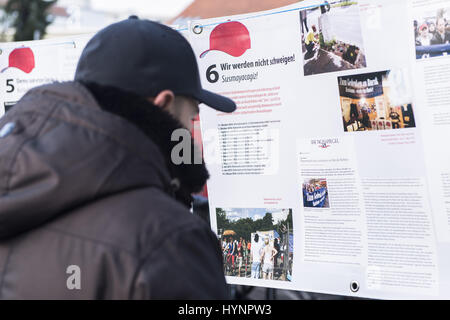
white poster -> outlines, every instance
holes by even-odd
[[[450,1],[362,0],[358,1],[305,1],[291,6],[264,12],[190,22],[189,38],[198,59],[203,87],[231,98],[237,102],[237,111],[228,115],[205,107],[200,112],[205,160],[211,174],[208,189],[212,227],[222,242],[225,272],[229,283],[290,289],[384,299],[403,298],[450,298],[450,195],[450,153],[440,145],[448,134],[449,80]],[[433,35],[424,31],[431,26]],[[419,44],[420,37],[430,40]]]
[[[4,43],[0,43],[0,116],[10,109],[28,90],[34,87],[56,81],[64,81],[73,80],[77,63],[82,51],[91,35],[62,38],[46,40]]]

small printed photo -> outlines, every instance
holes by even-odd
[[[344,132],[363,131],[386,130],[413,128],[416,126],[413,110],[412,99],[412,92],[408,76],[405,70],[394,70],[390,71],[386,71],[362,74],[338,77],[340,96],[340,101]]]
[[[444,56],[450,54],[450,26],[449,22],[450,16],[450,7],[448,8],[444,8],[428,11],[421,11],[420,16],[416,16],[413,23],[415,39],[416,59],[423,59]]]
[[[303,197],[303,204],[304,208],[330,208],[329,200],[327,183],[326,179],[309,179],[305,180],[302,187]]]
[[[300,11],[301,37],[305,76],[352,69],[366,68],[366,63],[361,26],[359,7],[357,1],[340,0],[330,3],[326,1],[321,5]]]
[[[293,247],[293,236],[292,209],[238,208],[216,208],[217,226],[218,236],[222,244],[223,256],[223,267],[226,276],[267,280],[292,281]]]

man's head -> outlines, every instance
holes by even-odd
[[[311,25],[313,26],[311,27],[313,31],[313,32],[317,32],[317,29],[315,25]]]
[[[436,20],[436,28],[439,33],[444,33],[445,31],[446,24],[445,19],[441,17]]]
[[[174,116],[186,127],[190,128],[190,120],[198,114],[198,103],[203,103],[217,110],[224,112],[233,112],[236,107],[235,103],[230,99],[202,89],[197,62],[191,47],[187,40],[178,32],[164,25],[147,20],[141,20],[134,16],[126,20],[111,25],[98,32],[88,43],[80,57],[75,76],[75,81],[91,82],[105,86],[114,87],[134,93],[146,99]]]
[[[435,24],[432,22],[430,22],[429,25],[429,32],[430,32],[434,33],[436,28]]]

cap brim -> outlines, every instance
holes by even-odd
[[[200,101],[199,102],[203,103],[216,110],[223,112],[230,113],[236,110],[236,105],[234,101],[228,98],[214,93],[206,90],[201,90],[199,95],[195,98]]]

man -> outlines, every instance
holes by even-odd
[[[274,268],[278,268],[278,259],[280,255],[280,237],[279,239],[278,237],[274,239],[274,248],[277,252],[277,253],[274,258]]]
[[[231,256],[230,254],[232,247],[230,238],[226,238],[225,242],[226,240],[225,246],[223,251],[224,263],[224,271],[226,275],[229,275],[229,273],[231,269]]]
[[[300,12],[300,19],[302,31],[302,35],[309,32],[309,30],[307,20],[307,14],[308,16],[307,10],[303,10],[301,11]]]
[[[321,14],[325,14],[330,11],[331,7],[328,1],[323,1],[325,2],[321,5],[320,6]]]
[[[442,18],[437,18],[436,23],[436,29],[434,33],[434,35],[430,42],[432,46],[433,45],[447,44],[450,43],[450,33],[446,31],[446,23],[445,19],[441,17]]]
[[[74,82],[52,84],[32,89],[0,121],[0,298],[7,299],[225,299],[227,295],[218,240],[206,223],[189,212],[191,194],[200,190],[208,177],[204,164],[176,163],[170,158],[173,147],[178,141],[171,142],[172,133],[177,130],[187,131],[198,112],[198,101],[222,111],[231,112],[237,107],[232,101],[202,89],[194,53],[184,37],[170,28],[151,21],[131,18],[112,25],[98,32],[84,49],[78,65]]]
[[[359,117],[358,107],[356,103],[351,103],[350,106],[350,123],[353,123],[358,121]]]
[[[363,106],[361,110],[362,118],[361,123],[364,129],[367,130],[371,129],[371,124],[369,115],[367,106]]]
[[[262,246],[260,241],[259,240],[259,236],[256,232],[254,236],[254,241],[251,246],[251,255],[252,259],[251,274],[251,278],[259,279],[260,277],[261,263],[261,253]]]
[[[400,127],[400,116],[398,112],[396,112],[392,107],[390,110],[389,117],[391,120],[392,124],[392,128],[395,129],[399,129]]]
[[[229,275],[234,275],[235,265],[236,252],[237,252],[236,242],[234,238],[231,235],[230,240],[230,248],[228,253],[229,257],[229,264],[231,268],[231,274]]]
[[[242,244],[243,246],[242,240],[243,242],[242,237],[241,237],[237,245],[237,254],[238,272],[237,276],[240,277],[241,275],[241,270],[243,263],[243,249]]]
[[[305,39],[305,44],[307,52],[306,55],[311,55],[315,47],[316,43],[318,43],[318,40],[317,29],[315,25],[312,25],[311,29],[307,35]]]

